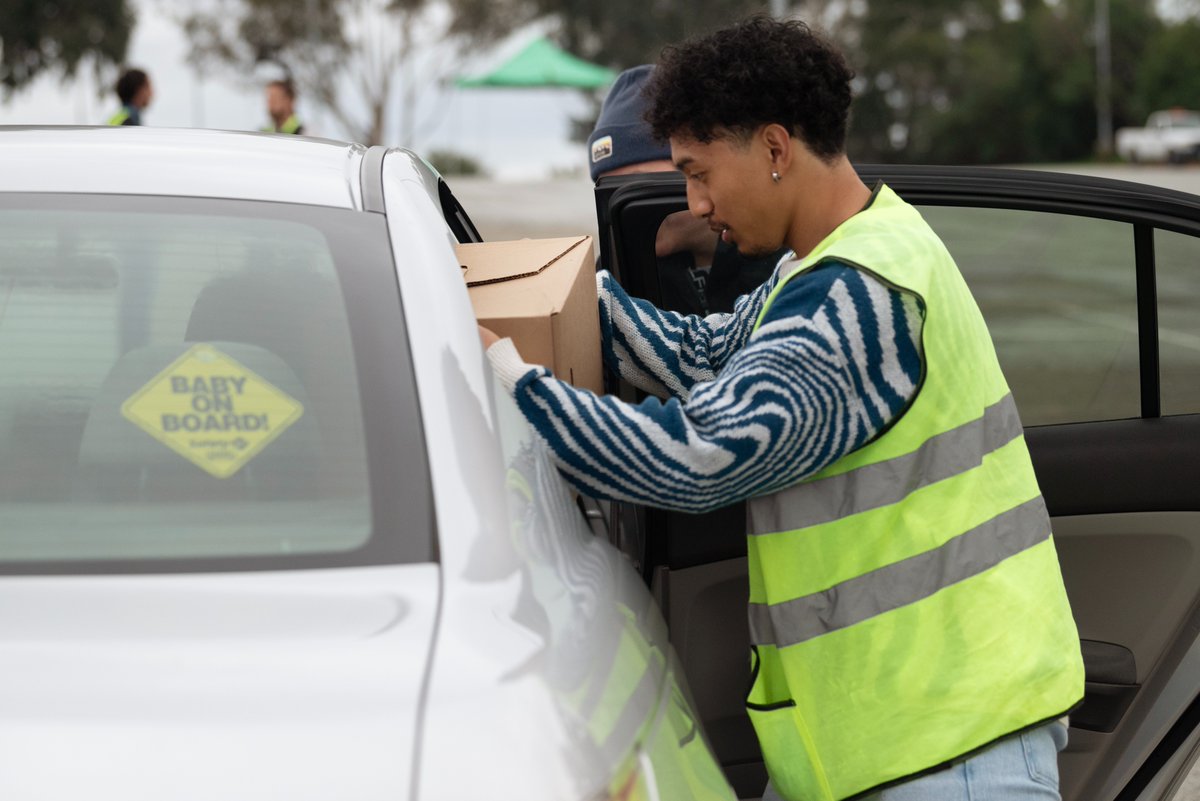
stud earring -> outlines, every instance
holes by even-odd
[[[772,171],[771,175],[772,179],[775,183],[779,183],[782,177],[780,173],[776,171]]]

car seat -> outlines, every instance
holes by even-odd
[[[323,468],[322,487],[326,492],[361,493],[367,488],[365,443],[354,356],[345,306],[336,279],[305,270],[273,268],[259,271],[247,270],[218,278],[204,288],[193,305],[185,336],[189,342],[221,340],[255,345],[274,353],[293,370],[309,400],[308,407],[319,434]]]

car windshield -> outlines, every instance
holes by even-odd
[[[307,206],[196,199],[104,196],[0,195],[0,573],[143,572],[333,566],[431,560],[433,551],[425,465],[400,305],[384,220],[380,215]]]
[[[1195,128],[1200,127],[1200,113],[1192,112],[1171,112],[1167,118],[1167,123],[1169,127],[1176,128]]]

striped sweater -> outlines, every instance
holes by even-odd
[[[886,286],[859,270],[829,262],[788,282],[775,299],[757,331],[753,328],[781,271],[795,264],[784,260],[765,284],[736,302],[733,313],[684,317],[628,296],[607,271],[597,274],[604,359],[623,379],[653,395],[635,406],[610,395],[601,397],[554,379],[546,368],[524,363],[509,339],[494,344],[487,352],[499,379],[510,389],[523,413],[550,448],[562,474],[581,492],[601,499],[624,500],[672,510],[700,512],[787,487],[815,473],[870,440],[904,410],[915,395],[921,371],[920,341],[921,311],[917,299]]]

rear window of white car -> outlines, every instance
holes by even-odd
[[[385,223],[381,215],[307,206],[181,198],[56,195],[0,195],[0,573],[161,572],[325,567],[432,560],[435,554],[427,472],[399,296]]]

